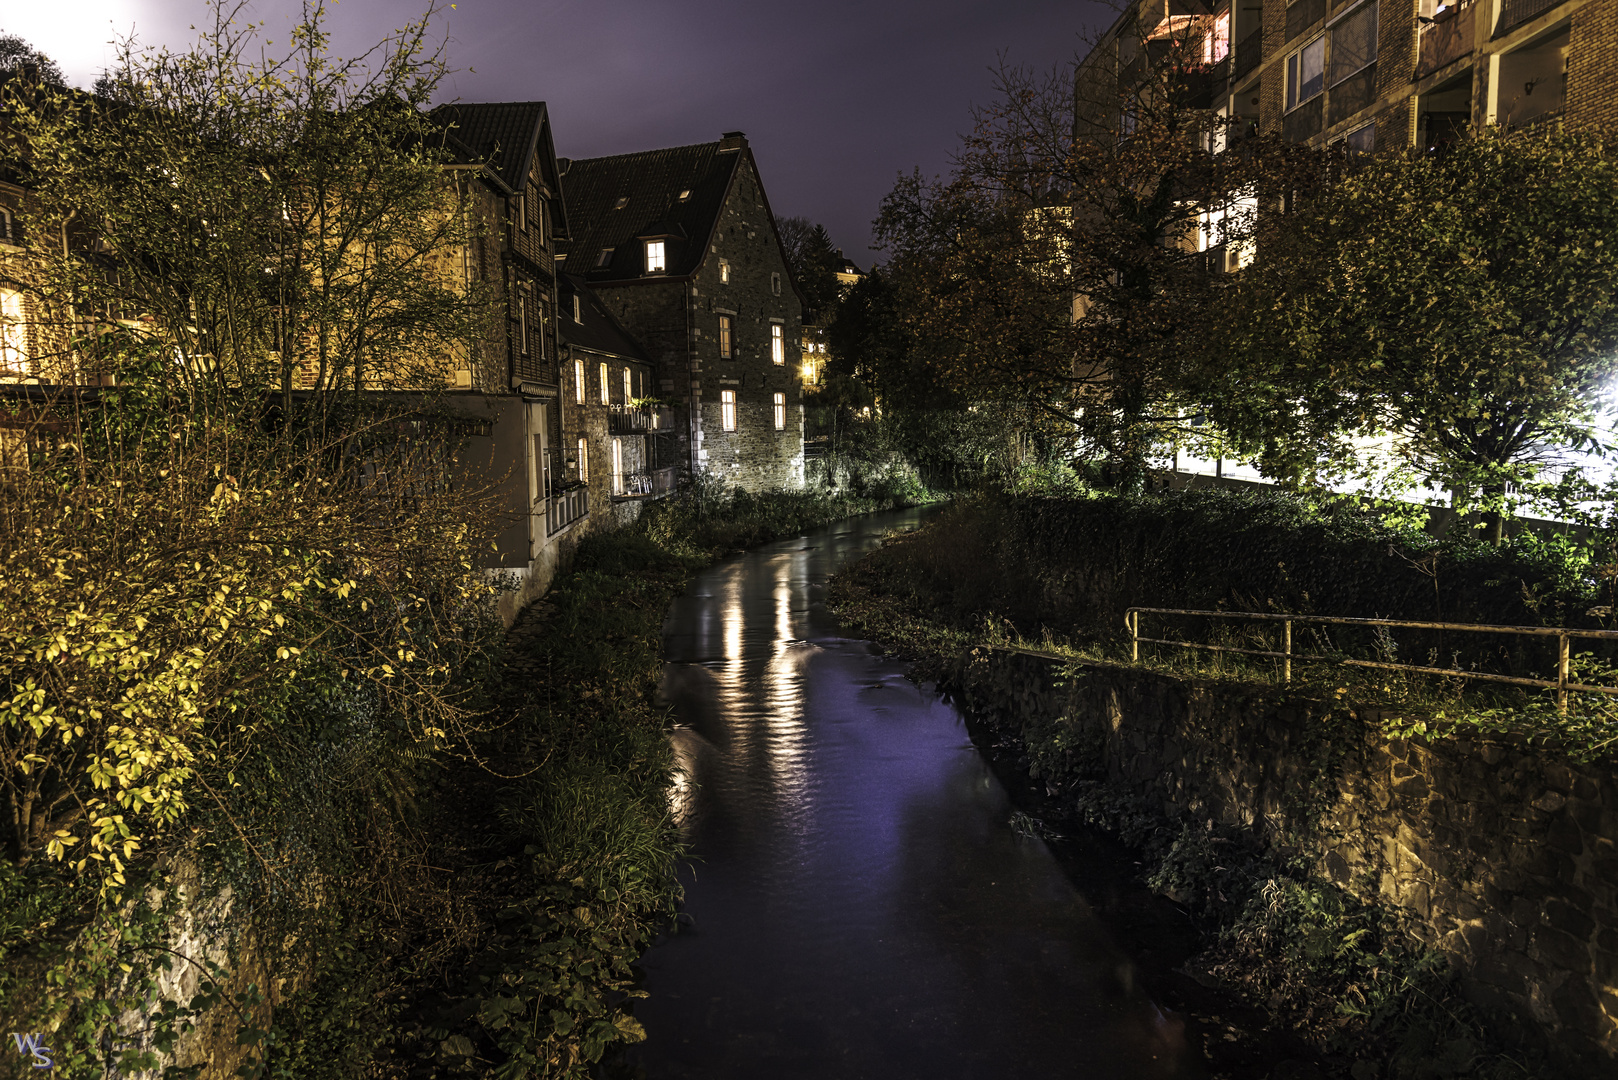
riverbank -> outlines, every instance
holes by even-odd
[[[387,1045],[378,1038],[375,1058],[400,1062],[391,1075],[417,1077],[499,1067],[512,1076],[585,1076],[616,1046],[645,1036],[627,1006],[639,995],[630,966],[673,913],[679,896],[674,870],[680,847],[669,816],[670,756],[666,709],[655,700],[663,665],[661,631],[666,611],[696,571],[732,551],[884,507],[881,502],[818,494],[774,493],[671,500],[651,506],[635,526],[585,538],[573,563],[511,629],[487,684],[487,732],[474,754],[443,769],[429,813],[439,842],[430,861],[456,899],[454,933],[441,921],[423,948],[436,961],[402,981],[394,1002],[349,1009],[393,1029]],[[307,994],[295,1007],[307,1025],[332,1003]],[[305,1048],[284,1060],[307,1069],[317,1058]]]
[[[1014,567],[988,553],[985,523],[969,522],[978,534],[940,535],[960,522],[956,517],[890,543],[835,579],[829,600],[850,629],[915,662],[917,675],[938,680],[974,712],[978,742],[1002,767],[1024,776],[1030,814],[1061,833],[1099,825],[1131,848],[1140,865],[1137,882],[1173,902],[1198,935],[1188,957],[1142,965],[1164,1000],[1190,1011],[1215,1068],[1227,1076],[1263,1076],[1261,1063],[1295,1045],[1325,1076],[1370,1077],[1555,1075],[1530,1055],[1493,1039],[1494,1030],[1459,992],[1455,974],[1402,908],[1315,874],[1302,846],[1274,833],[1261,818],[1225,820],[1187,811],[1172,799],[1143,797],[1143,783],[1122,783],[1108,766],[1106,738],[1090,724],[1063,720],[1082,674],[1069,658],[1037,662],[1051,668],[1040,687],[1027,672],[1008,679],[1000,661],[1031,643],[988,601],[1017,595]],[[1344,709],[1327,706],[1305,716],[1296,729],[1327,756],[1348,745],[1357,725]],[[1166,782],[1190,784],[1199,762],[1194,759],[1175,769],[1164,764]],[[1233,1026],[1222,999],[1246,1001],[1250,1022]],[[942,574],[948,582],[941,590],[929,587]]]

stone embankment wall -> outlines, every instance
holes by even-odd
[[[1194,818],[1250,827],[1276,842],[1302,843],[1322,876],[1359,895],[1375,894],[1411,913],[1426,943],[1448,955],[1461,975],[1462,989],[1510,1038],[1541,1047],[1586,1075],[1618,1075],[1618,770],[1610,764],[1583,764],[1506,737],[1391,740],[1373,723],[1317,700],[1109,665],[1081,665],[1064,677],[1060,662],[1023,651],[978,649],[962,659],[952,680],[966,707],[988,720],[1016,729],[1057,720],[1072,727],[1063,741],[1133,795]],[[1334,707],[1342,722],[1322,724]]]

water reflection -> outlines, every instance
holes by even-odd
[[[1179,1028],[1134,987],[1132,971],[1040,842],[1011,832],[1009,798],[970,744],[958,714],[864,644],[841,639],[819,603],[827,573],[889,528],[914,522],[914,514],[866,519],[748,554],[708,571],[672,610],[666,627],[666,692],[682,720],[674,742],[685,775],[680,820],[697,860],[684,869],[691,929],[653,950],[644,961],[651,998],[637,1010],[651,1035],[638,1057],[653,1078],[1061,1076],[1175,1078],[1199,1075]]]

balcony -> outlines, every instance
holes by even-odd
[[[615,404],[608,406],[608,433],[614,436],[628,436],[670,433],[673,428],[672,411],[665,407],[640,407]]]
[[[1238,43],[1234,52],[1232,78],[1238,80],[1257,67],[1262,55],[1262,25]]]
[[[1412,78],[1420,79],[1471,53],[1474,47],[1476,6],[1468,3],[1451,13],[1442,14],[1423,30],[1420,40],[1418,59]]]
[[[624,473],[615,478],[615,499],[655,499],[674,493],[678,484],[677,467],[669,466],[652,470]]]
[[[570,526],[588,514],[588,488],[582,484],[565,489],[545,499],[546,535],[552,536]]]

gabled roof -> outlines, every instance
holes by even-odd
[[[747,150],[745,139],[729,137],[721,141],[570,162],[565,175],[572,231],[568,260],[569,271],[597,284],[644,278],[640,239],[651,237],[670,237],[668,270],[659,279],[688,277],[698,268],[713,234],[733,178]],[[596,269],[602,250],[614,250],[607,268]]]
[[[453,103],[434,108],[429,117],[446,131],[446,143],[458,163],[477,163],[510,194],[524,191],[526,176],[537,166],[540,181],[554,194],[549,201],[555,235],[566,236],[567,221],[546,103],[540,101],[493,103]]]
[[[650,358],[637,341],[623,328],[589,288],[585,281],[575,275],[561,275],[558,283],[559,329],[564,344],[574,346],[650,364]],[[582,323],[573,320],[573,298],[576,294],[579,298]]]

